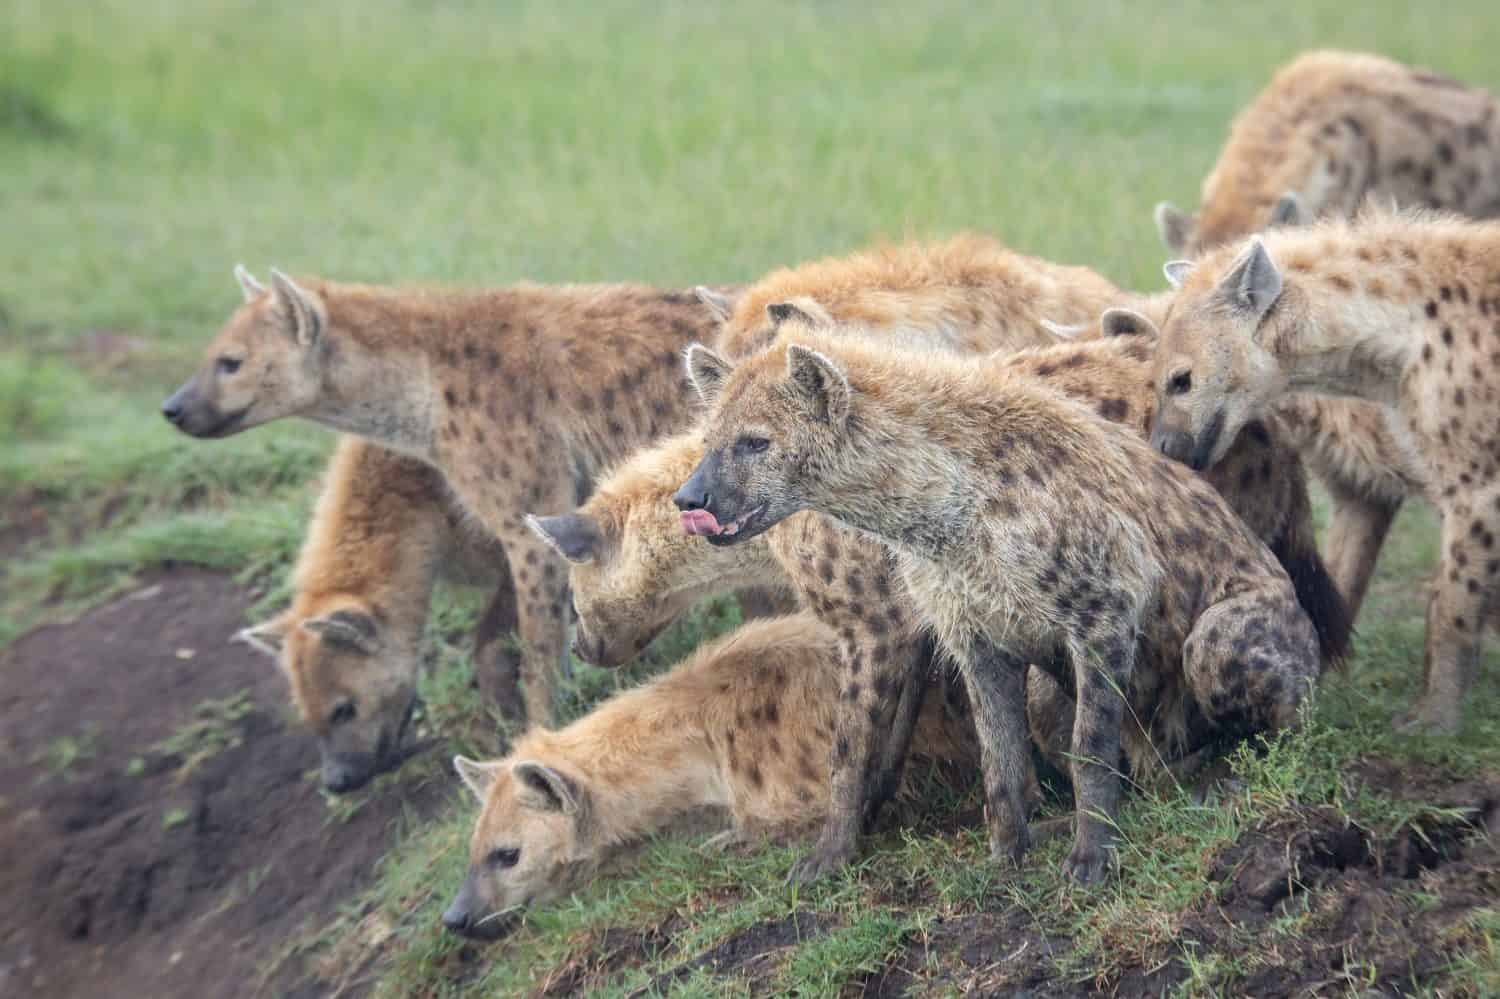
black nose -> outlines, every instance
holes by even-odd
[[[184,418],[184,409],[174,396],[164,401],[161,407],[162,414],[167,421],[175,426],[179,426]]]
[[[441,917],[443,926],[454,933],[463,934],[468,931],[472,919],[471,914],[466,908],[462,908],[455,903],[446,910]]]
[[[1190,434],[1183,431],[1157,429],[1152,435],[1152,445],[1164,455],[1172,460],[1180,462],[1187,462],[1193,450],[1193,439]]]
[[[679,510],[686,511],[704,509],[709,507],[712,497],[707,491],[698,486],[694,480],[688,480],[673,496],[673,501]]]

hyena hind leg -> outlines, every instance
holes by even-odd
[[[1205,715],[1216,724],[1244,723],[1251,732],[1273,733],[1297,726],[1301,705],[1313,694],[1321,669],[1316,632],[1288,586],[1276,589],[1247,592],[1213,605],[1200,617],[1183,646],[1183,664],[1190,689]]]

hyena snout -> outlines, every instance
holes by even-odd
[[[325,751],[323,755],[320,776],[322,785],[330,792],[342,793],[358,789],[369,782],[379,771],[378,762],[374,753],[333,753]]]
[[[1172,460],[1183,463],[1187,463],[1194,449],[1194,441],[1192,435],[1184,431],[1165,428],[1159,425],[1153,429],[1150,442],[1153,448]]]
[[[489,912],[489,906],[484,903],[477,888],[475,875],[471,872],[466,877],[453,900],[441,917],[444,927],[449,931],[466,938],[480,940],[494,940],[503,936],[514,924],[514,919],[501,918]]]
[[[186,413],[186,407],[182,398],[183,390],[179,389],[161,403],[161,411],[164,418],[175,427],[180,428]]]

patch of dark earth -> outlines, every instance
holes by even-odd
[[[227,639],[244,624],[249,595],[223,574],[179,568],[150,575],[139,588],[66,624],[39,627],[0,652],[0,995],[94,996],[317,995],[327,992],[295,945],[325,926],[368,884],[405,811],[426,817],[453,799],[451,785],[414,769],[341,821],[322,800],[314,778],[318,760],[315,740],[291,718],[285,680],[265,656]],[[196,722],[201,730],[177,755],[161,747]]]

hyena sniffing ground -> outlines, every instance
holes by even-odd
[[[275,272],[269,289],[240,270],[245,301],[210,343],[200,368],[162,407],[169,422],[197,437],[221,438],[282,417],[302,417],[411,455],[438,468],[464,508],[502,546],[513,578],[521,643],[520,682],[530,720],[547,724],[552,717],[555,674],[566,665],[567,599],[564,568],[522,520],[525,509],[563,509],[582,499],[599,469],[640,445],[685,423],[693,406],[682,380],[680,353],[685,344],[712,335],[713,318],[693,294],[634,286],[516,286],[486,291],[401,290],[310,280],[299,283]]]
[[[1219,460],[1226,437],[1292,390],[1354,396],[1391,408],[1407,460],[1422,470],[1427,496],[1442,517],[1442,557],[1428,607],[1424,693],[1398,724],[1450,733],[1460,725],[1462,702],[1477,669],[1483,626],[1493,613],[1500,561],[1494,538],[1500,531],[1500,435],[1495,434],[1500,379],[1500,224],[1371,212],[1352,222],[1330,221],[1305,229],[1274,232],[1212,253],[1180,274],[1182,285],[1163,324],[1156,356],[1156,383],[1160,400],[1154,437],[1166,454],[1202,468]]]
[[[706,457],[675,496],[686,529],[725,546],[744,542],[800,510],[816,509],[882,538],[898,552],[901,576],[925,619],[963,670],[981,747],[992,852],[1018,859],[1028,845],[1023,797],[1030,770],[1022,689],[1027,661],[1045,668],[1076,697],[1071,747],[1076,810],[1075,841],[1065,871],[1084,883],[1102,878],[1112,850],[1124,716],[1127,711],[1162,745],[1181,743],[1195,724],[1238,725],[1274,730],[1293,724],[1319,673],[1317,638],[1285,572],[1210,486],[1159,457],[1140,439],[1038,381],[1006,369],[1004,360],[893,350],[845,335],[796,330],[737,367],[703,347],[689,349],[689,368],[700,391],[716,400],[705,429]]]
[[[462,513],[435,467],[355,438],[345,438],[335,452],[294,573],[292,603],[280,616],[241,631],[236,637],[272,655],[285,672],[300,718],[318,737],[322,760],[321,783],[331,791],[350,791],[401,762],[409,750],[407,727],[414,704],[430,601],[437,579],[496,588],[477,634],[474,657],[479,675],[514,676],[507,644],[516,625],[515,600],[502,548]]]
[[[614,696],[574,723],[555,731],[533,730],[519,740],[505,759],[485,764],[456,758],[457,770],[480,801],[481,810],[472,834],[467,875],[442,920],[455,933],[492,938],[506,932],[526,906],[558,897],[588,880],[612,853],[706,806],[727,811],[731,827],[713,841],[722,846],[799,832],[818,822],[830,804],[826,760],[834,735],[833,706],[838,698],[835,636],[809,614],[757,621],[696,650],[687,660],[647,684]],[[912,755],[973,766],[978,754],[966,717],[950,717],[941,698],[925,701],[911,746]]]

